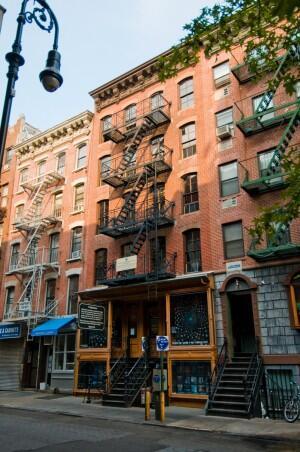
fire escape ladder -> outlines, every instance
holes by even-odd
[[[149,230],[154,229],[155,225],[154,221],[148,218],[142,224],[133,242],[131,249],[131,253],[134,255],[138,255],[143,245],[146,240]]]
[[[297,45],[291,45],[291,46],[282,59],[281,62],[276,71],[273,78],[273,84],[272,88],[265,93],[256,109],[256,113],[263,113],[268,107],[273,97],[283,78],[288,65],[287,64],[291,60],[299,59],[300,53],[299,49]]]

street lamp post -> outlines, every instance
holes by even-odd
[[[22,48],[21,43],[23,28],[26,22],[29,23],[35,22],[41,29],[50,32],[54,28],[54,36],[53,49],[49,51],[45,69],[41,72],[39,77],[44,87],[47,91],[52,92],[59,88],[64,81],[60,73],[60,54],[58,51],[58,39],[59,29],[56,17],[46,1],[44,0],[34,0],[34,4],[38,3],[40,6],[34,6],[32,11],[26,11],[26,7],[29,0],[23,0],[20,12],[17,19],[18,25],[15,40],[12,46],[12,51],[6,54],[6,59],[9,64],[7,76],[8,80],[2,115],[0,133],[0,171],[1,171],[5,146],[10,116],[13,97],[15,96],[15,83],[18,78],[19,67],[24,65],[25,61],[21,53]]]

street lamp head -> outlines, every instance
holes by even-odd
[[[45,69],[40,73],[40,79],[45,89],[49,92],[53,92],[57,90],[61,86],[63,82],[63,78],[60,73],[60,61],[61,57],[59,52],[56,50],[49,51]]]

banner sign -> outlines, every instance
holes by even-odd
[[[99,330],[103,331],[105,328],[105,307],[101,305],[79,303],[79,315],[78,322],[79,328],[83,329],[94,330]]]
[[[8,339],[19,338],[21,335],[21,325],[19,324],[0,324],[0,340],[3,339]]]

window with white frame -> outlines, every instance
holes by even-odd
[[[220,112],[216,113],[216,124],[218,128],[227,125],[232,126],[233,124],[233,111],[232,107],[229,108]]]
[[[83,227],[79,226],[74,228],[71,231],[71,253],[70,258],[72,259],[76,259],[81,258],[82,237]]]
[[[19,190],[22,190],[22,184],[28,181],[29,177],[29,170],[28,168],[24,168],[20,171],[19,176]]]
[[[202,270],[201,258],[200,235],[200,229],[192,229],[184,232],[184,237],[185,259],[185,273],[194,272],[198,272]]]
[[[239,191],[239,183],[238,176],[237,161],[225,164],[219,166],[220,189],[220,195],[223,197],[238,193]]]
[[[151,112],[162,107],[163,106],[163,102],[162,91],[155,93],[151,96],[150,101]]]
[[[112,127],[112,117],[113,116],[109,115],[102,118],[101,122],[102,120],[102,131],[104,132],[111,129]]]
[[[6,317],[11,313],[14,301],[15,288],[13,287],[8,287],[6,290],[5,308],[4,312],[5,316]]]
[[[236,222],[228,223],[222,225],[223,235],[224,255],[225,259],[229,259],[244,256],[244,246],[243,237],[242,224],[241,220]]]
[[[59,232],[58,232],[51,234],[49,237],[50,241],[49,258],[49,262],[51,263],[58,262],[59,258],[59,239],[60,235]]]
[[[258,153],[258,164],[260,177],[270,176],[271,173],[272,177],[271,180],[267,183],[272,184],[276,184],[282,182],[282,177],[280,177],[281,171],[281,167],[279,164],[276,168],[276,171],[269,172],[269,169],[270,163],[273,157],[275,148],[270,150]],[[273,177],[278,174],[280,176],[278,177]]]
[[[24,212],[24,204],[18,204],[20,205],[16,206],[15,211],[15,223],[20,222],[23,216]]]
[[[74,368],[75,354],[75,334],[61,334],[56,336],[55,340],[54,351],[54,362],[53,371],[66,371],[70,370],[71,372]]]
[[[104,184],[103,179],[104,179],[110,175],[111,163],[111,155],[108,155],[101,158],[100,159],[100,176],[99,181],[100,185]]]
[[[42,180],[42,179],[44,176],[46,172],[46,161],[42,161],[38,163],[37,169],[37,173],[38,181]]]
[[[137,111],[136,104],[131,104],[125,108],[125,123],[127,124],[135,121],[136,119]]]
[[[18,263],[20,250],[20,244],[18,243],[11,245],[11,253],[10,258],[9,269],[11,270],[16,268]]]
[[[187,175],[183,177],[184,184],[183,203],[183,213],[190,213],[199,210],[199,197],[198,190],[197,175],[196,173],[192,173]]]
[[[57,157],[57,171],[60,175],[64,175],[65,169],[66,154],[64,153],[60,153]]]
[[[152,158],[156,159],[165,157],[164,156],[164,137],[163,135],[159,135],[152,138],[150,142]]]
[[[78,306],[78,300],[79,280],[79,275],[72,275],[67,279],[69,279],[68,290],[68,306],[67,308],[68,314],[77,314]]]
[[[189,78],[182,80],[179,84],[180,107],[180,109],[185,109],[190,107],[194,105],[194,100],[193,81],[193,77],[189,77]]]
[[[225,62],[220,64],[214,67],[213,68],[213,73],[214,81],[216,88],[220,87],[226,84],[230,83],[230,69],[229,62],[227,61]]]
[[[63,197],[63,192],[58,192],[53,194],[53,216],[56,218],[61,218],[62,216]]]
[[[190,123],[181,127],[181,134],[182,152],[183,158],[186,158],[196,154],[196,134],[195,123]]]
[[[274,116],[274,111],[268,112],[268,110],[272,108],[274,106],[273,103],[273,99],[271,99],[266,110],[266,113],[261,116],[260,119],[262,121],[266,121],[272,119]],[[252,97],[253,109],[253,113],[256,113],[258,108],[261,103],[262,100],[266,93],[264,93],[260,95],[253,98]]]
[[[74,188],[74,212],[78,212],[83,211],[84,207],[84,184],[82,183],[77,185]]]
[[[80,145],[77,150],[77,154],[76,169],[80,169],[86,167],[87,161],[87,143]]]
[[[6,184],[1,187],[1,207],[3,208],[7,207],[8,201],[8,194],[9,188],[8,184]]]
[[[56,283],[56,279],[48,279],[46,283],[46,290],[45,309],[45,313],[46,315],[52,313],[53,316],[54,312],[55,301]]]
[[[8,148],[6,151],[5,158],[5,162],[3,163],[9,167],[14,154],[14,149],[12,148]]]

